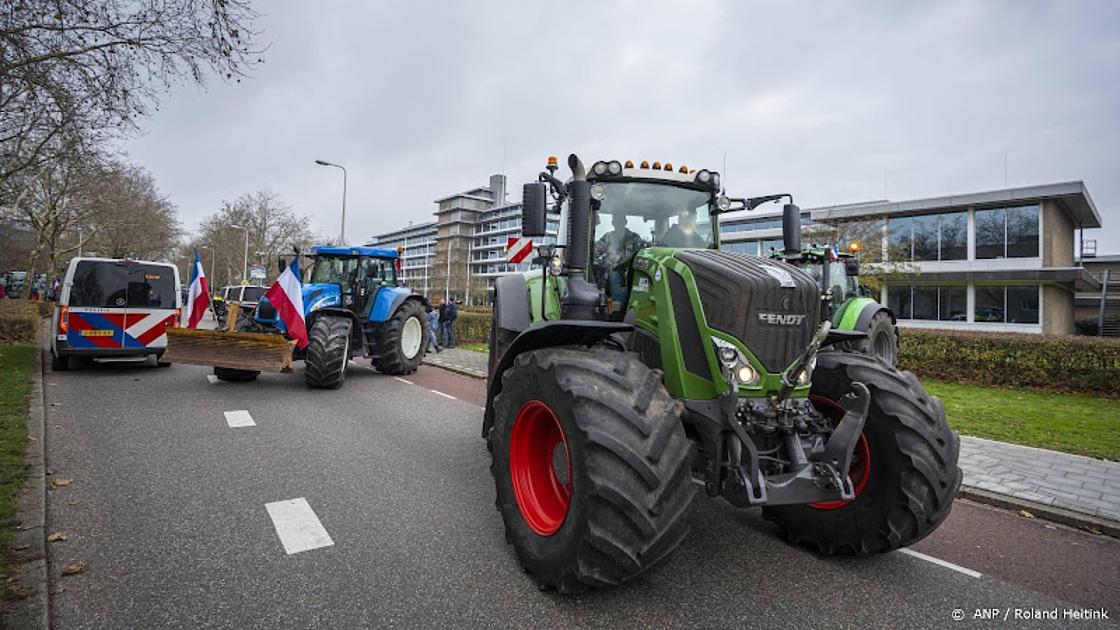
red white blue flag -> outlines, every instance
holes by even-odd
[[[280,318],[285,324],[289,336],[297,342],[298,347],[303,348],[308,345],[308,337],[305,322],[299,267],[297,255],[287,266],[285,270],[278,279],[269,289],[264,296],[276,309]]]
[[[187,328],[196,328],[199,322],[209,306],[209,292],[208,285],[198,251],[195,250],[194,262],[192,266],[187,301],[184,307],[184,318]]]

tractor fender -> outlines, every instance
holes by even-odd
[[[383,323],[389,320],[404,301],[411,298],[420,300],[422,305],[427,309],[428,303],[424,297],[418,294],[414,294],[410,289],[403,287],[382,287],[376,294],[369,312],[368,321],[375,323]]]
[[[896,317],[890,309],[873,299],[865,297],[853,298],[845,307],[843,313],[835,327],[841,330],[846,330],[866,332],[873,317],[884,310],[890,316],[892,323],[896,323]]]
[[[358,322],[357,318],[353,312],[347,309],[339,307],[321,307],[307,314],[305,324],[308,331],[310,331],[314,321],[319,317],[325,314],[349,318],[354,323],[356,331]]]
[[[570,346],[591,346],[617,333],[629,333],[634,329],[630,323],[586,320],[553,320],[539,323],[524,330],[516,337],[502,355],[488,380],[487,401],[481,437],[486,438],[494,422],[493,398],[502,390],[502,374],[511,366],[518,355],[524,352],[547,347]]]

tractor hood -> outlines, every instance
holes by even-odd
[[[683,250],[673,255],[688,266],[692,272],[708,326],[739,339],[770,373],[780,372],[796,360],[808,347],[818,322],[819,288],[811,276],[792,265],[776,260],[716,250]]]
[[[317,309],[330,306],[338,306],[341,302],[341,290],[337,284],[323,283],[303,284],[301,290],[305,315]],[[255,320],[261,323],[273,323],[281,326],[278,313],[273,305],[267,299],[262,298],[256,310]]]

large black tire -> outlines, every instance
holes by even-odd
[[[259,371],[219,367],[214,367],[213,372],[216,377],[220,380],[230,382],[248,382],[255,381],[259,375]]]
[[[764,516],[776,523],[791,542],[808,546],[824,554],[862,555],[888,551],[913,544],[935,530],[949,514],[962,477],[958,464],[959,436],[947,426],[943,405],[938,398],[928,395],[912,373],[900,371],[873,357],[849,352],[820,353],[814,374],[811,395],[837,402],[848,392],[853,381],[867,385],[871,395],[869,410],[863,433],[869,450],[870,468],[865,484],[854,500],[840,507],[825,509],[803,505],[764,508]]]
[[[691,448],[681,422],[682,405],[669,396],[662,385],[660,371],[648,369],[634,354],[605,349],[551,348],[522,353],[502,377],[502,391],[495,399],[495,424],[489,436],[498,508],[504,521],[507,540],[512,544],[523,568],[544,588],[554,588],[563,593],[580,592],[588,588],[615,586],[633,579],[664,561],[688,534],[687,513],[696,492],[690,476]],[[560,427],[568,456],[569,501],[555,532],[542,534],[529,523],[518,501],[511,475],[511,459],[539,461],[530,449],[520,449],[516,457],[511,446],[515,425],[529,420],[526,410],[539,409],[542,402]],[[562,483],[551,453],[545,457],[554,482]]]
[[[324,389],[337,389],[343,385],[349,358],[352,321],[347,317],[328,315],[322,315],[315,319],[310,331],[305,357],[305,382],[309,387]]]
[[[868,324],[867,338],[845,343],[846,349],[879,358],[891,366],[897,366],[899,354],[899,338],[897,328],[890,315],[887,311],[878,311]]]
[[[372,362],[375,368],[384,373],[394,375],[403,375],[415,372],[420,365],[427,347],[429,334],[425,309],[418,300],[408,299],[400,305],[395,313],[383,326],[379,356]],[[405,335],[406,326],[411,327],[419,325],[420,343],[413,349],[411,345],[415,330]]]

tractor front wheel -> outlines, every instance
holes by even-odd
[[[823,416],[838,420],[844,414],[838,403],[856,381],[866,385],[871,395],[868,415],[854,455],[850,476],[856,495],[853,500],[764,508],[764,516],[777,524],[792,543],[806,545],[826,555],[848,554],[857,555],[887,551],[911,545],[935,530],[947,518],[962,478],[958,465],[959,437],[946,423],[944,408],[937,398],[927,394],[912,373],[900,371],[871,356],[850,352],[821,352],[813,376],[811,399]]]
[[[390,319],[384,324],[379,355],[372,363],[380,372],[393,375],[402,375],[414,372],[419,367],[428,343],[428,330],[426,314],[424,308],[418,300],[410,299],[404,301]]]
[[[309,387],[322,389],[338,389],[343,385],[349,360],[352,321],[346,317],[323,314],[316,318],[308,335],[308,344],[305,350],[305,382]]]
[[[502,391],[495,397],[495,423],[489,437],[498,508],[504,521],[507,540],[513,545],[521,565],[543,587],[567,593],[617,585],[632,580],[663,561],[678,547],[688,533],[687,512],[696,491],[690,479],[690,445],[681,422],[682,406],[663,389],[660,372],[647,368],[634,354],[605,349],[549,348],[522,353],[502,376]]]

